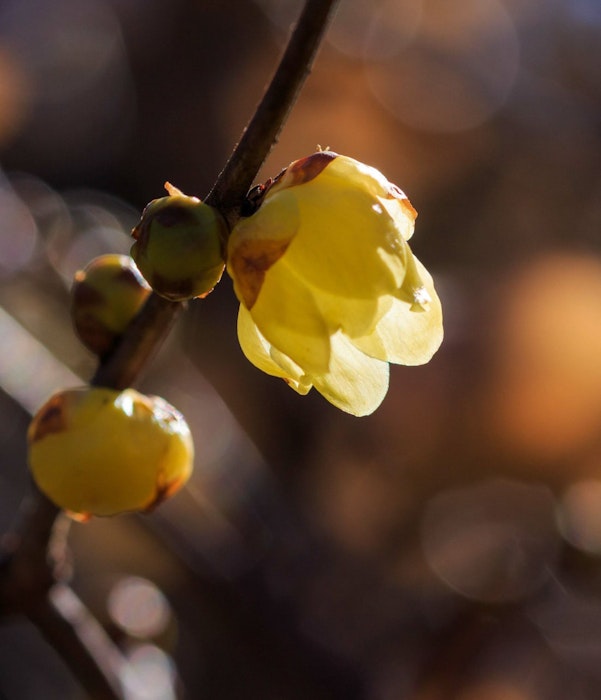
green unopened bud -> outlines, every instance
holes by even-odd
[[[79,337],[86,347],[101,357],[111,350],[115,343],[144,303],[151,291],[129,256],[113,254],[96,257],[82,270],[76,272],[72,289],[71,313],[74,326]]]
[[[225,222],[217,210],[194,197],[187,196],[167,182],[166,186],[169,196],[154,200],[148,204],[143,213],[141,220],[133,230],[132,235],[136,241],[132,247],[131,254],[144,277],[156,293],[172,301],[182,301],[196,297],[204,297],[209,294],[220,279],[224,269],[223,243],[226,238],[227,229]]]

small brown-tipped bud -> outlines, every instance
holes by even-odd
[[[172,301],[182,301],[196,297],[203,297],[209,294],[220,279],[225,266],[223,250],[228,228],[219,212],[195,197],[186,196],[167,182],[166,186],[169,196],[154,200],[147,205],[138,224],[131,233],[135,241],[131,249],[131,254],[144,277],[156,293]]]
[[[111,350],[115,343],[141,308],[151,291],[129,256],[113,254],[96,257],[86,267],[75,274],[72,290],[71,314],[75,329],[83,344],[94,353],[102,357]]]
[[[189,427],[181,414],[171,405],[159,397],[145,396],[132,389],[120,391],[96,387],[83,387],[59,392],[50,398],[34,416],[28,431],[28,456],[31,472],[39,488],[58,506],[66,510],[75,518],[85,520],[93,515],[106,516],[131,511],[145,511],[153,508],[178,490],[188,479],[192,471],[194,449]]]

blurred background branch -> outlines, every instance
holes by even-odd
[[[186,413],[198,444],[195,476],[187,489],[152,515],[72,524],[68,542],[77,565],[68,584],[101,623],[132,669],[124,692],[129,700],[172,700],[176,693],[222,700],[298,700],[303,699],[404,700],[431,695],[463,700],[598,700],[601,694],[601,282],[601,75],[601,16],[598,0],[472,0],[452,4],[430,0],[344,0],[322,47],[320,61],[256,181],[263,181],[321,144],[375,166],[406,192],[419,213],[412,248],[434,274],[445,307],[445,343],[429,366],[392,369],[390,394],[376,415],[357,421],[341,415],[312,394],[303,398],[248,365],[236,342],[236,301],[226,277],[207,299],[189,304],[139,383],[142,392],[160,394]],[[0,530],[9,532],[30,484],[23,464],[28,415],[50,392],[94,375],[94,362],[73,336],[67,311],[72,273],[100,253],[129,251],[129,233],[146,201],[162,194],[166,178],[189,194],[209,192],[281,52],[291,23],[301,12],[300,0],[55,0],[4,0],[0,5],[0,401]],[[0,630],[0,695],[11,700],[80,698],[73,676],[25,616],[4,617]]]

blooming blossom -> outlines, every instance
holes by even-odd
[[[294,162],[274,180],[259,188],[258,209],[251,215],[238,221],[229,238],[227,267],[239,300],[238,335],[243,353],[260,370],[283,379],[300,394],[306,394],[313,386],[332,404],[356,416],[371,414],[385,398],[389,381],[389,363],[416,365],[427,363],[438,348],[443,337],[441,305],[429,273],[411,251],[408,242],[413,232],[416,213],[404,193],[374,168],[329,151],[321,151]]]

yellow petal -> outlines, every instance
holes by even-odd
[[[380,204],[386,209],[395,222],[402,237],[407,240],[413,235],[414,225],[417,214],[404,192],[396,185],[388,181],[384,175],[376,169],[346,156],[340,156],[330,165],[330,174],[337,174],[348,181],[354,181],[366,191],[379,200]]]
[[[277,177],[270,187],[270,195],[280,190],[300,185],[315,179],[328,169],[328,175],[343,179],[349,187],[360,189],[374,197],[386,199],[395,199],[402,203],[404,209],[415,219],[416,214],[407,197],[398,186],[392,183],[377,169],[347,156],[343,156],[330,151],[320,151],[309,156],[295,161]]]
[[[327,327],[333,332],[340,329],[349,337],[359,337],[370,334],[375,328],[380,319],[384,316],[392,302],[389,295],[367,299],[347,298],[342,296],[330,294],[322,290],[313,290],[314,298],[326,323]]]
[[[304,373],[302,369],[287,356],[280,352],[277,348],[270,347],[270,355],[277,365],[282,368],[287,375],[284,379],[286,383],[298,393],[305,396],[313,386],[308,376]]]
[[[387,363],[367,356],[355,347],[344,334],[338,332],[331,337],[331,359],[329,371],[322,375],[311,377],[315,388],[333,405],[355,416],[364,416],[370,414],[380,405],[388,390],[389,374],[389,367]]]
[[[234,289],[238,299],[250,309],[254,304],[261,290],[267,271],[286,251],[290,242],[297,233],[299,226],[299,217],[296,197],[289,190],[281,193],[277,201],[266,199],[257,214],[239,221],[233,229],[228,242],[228,254],[227,269],[234,282]]]
[[[273,348],[260,333],[249,312],[242,303],[239,308],[238,321],[238,337],[242,351],[249,361],[259,369],[270,375],[284,379],[291,387],[301,394],[307,394],[312,385],[307,379],[300,367],[282,353]]]
[[[372,357],[398,364],[417,365],[428,362],[441,344],[443,336],[442,313],[440,301],[436,293],[431,276],[417,258],[413,257],[414,263],[422,283],[421,287],[415,289],[413,303],[402,294],[402,298],[392,298],[390,308],[379,322],[372,333],[363,337],[353,339],[353,343],[361,350]]]
[[[353,159],[326,152],[321,152],[292,163],[269,189],[258,211],[235,226],[228,244],[228,271],[234,280],[236,295],[251,309],[261,289],[266,272],[284,253],[290,260],[290,264],[313,286],[346,298],[368,298],[393,292],[401,285],[405,272],[405,241],[413,232],[416,213],[404,194],[378,171]]]
[[[317,374],[327,371],[330,359],[330,350],[329,337],[333,329],[329,328],[322,314],[311,287],[304,282],[288,264],[288,256],[285,255],[269,269],[265,277],[261,292],[250,312],[253,320],[266,340],[303,369],[308,374]]]
[[[299,232],[291,242],[286,253],[289,263],[313,286],[339,296],[350,298],[372,298],[380,294],[391,293],[401,285],[404,275],[404,242],[392,217],[372,196],[360,190],[353,190],[344,182],[331,178],[330,186],[325,186],[321,179],[326,177],[327,170],[315,180],[295,188],[299,210]],[[273,202],[277,203],[280,194],[275,194]]]
[[[381,197],[379,201],[393,219],[401,236],[407,241],[412,237],[414,230],[417,213],[403,192],[395,185],[391,185],[391,189],[387,197]]]
[[[429,302],[433,299],[430,291],[434,290],[432,278],[424,267],[411,252],[407,245],[408,255],[406,261],[405,277],[401,286],[395,295],[399,300],[407,302],[410,306],[410,311],[423,311],[427,309]]]

